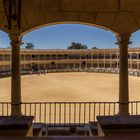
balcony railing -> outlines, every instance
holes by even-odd
[[[46,123],[51,126],[60,125],[79,125],[79,126],[90,122],[91,121],[96,121],[96,116],[107,115],[116,115],[118,112],[118,102],[24,102],[21,104],[23,116],[24,115],[30,115],[35,116],[34,122]],[[10,115],[11,110],[11,106],[10,102],[1,102],[0,105],[0,115],[5,116]],[[140,105],[140,101],[134,101],[129,103],[129,110],[131,115],[136,115],[140,114],[140,109],[139,111]]]

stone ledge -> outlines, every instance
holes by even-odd
[[[0,116],[0,130],[6,130],[13,129],[11,130],[16,129],[26,129],[30,127],[34,118],[33,116]]]
[[[140,115],[134,115],[132,116],[98,116],[97,119],[99,124],[102,129],[140,129]]]

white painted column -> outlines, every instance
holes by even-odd
[[[23,114],[21,112],[21,83],[20,68],[20,47],[22,44],[22,36],[21,36],[18,34],[10,34],[9,36],[11,41],[12,51],[12,71],[11,86],[11,115],[19,115]]]
[[[121,35],[117,36],[118,39],[118,43],[120,51],[120,67],[119,82],[119,115],[129,115],[129,93],[128,78],[128,45],[130,44],[129,39],[130,39],[130,35],[128,34],[119,34]]]

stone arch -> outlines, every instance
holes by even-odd
[[[98,28],[102,29],[106,31],[109,31],[116,35],[119,34],[117,32],[107,27],[96,24],[91,23],[89,22],[85,22],[71,21],[62,21],[60,22],[55,22],[47,23],[39,25],[32,27],[31,28],[24,31],[22,31],[21,35],[26,35],[28,33],[38,29],[41,28],[48,26],[54,25],[65,24],[73,24],[86,25]]]

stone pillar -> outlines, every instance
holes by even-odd
[[[128,77],[128,45],[130,44],[129,40],[130,38],[130,34],[121,34],[117,36],[119,48],[120,50],[120,58],[119,56],[120,65],[119,70],[120,68],[119,79],[119,115],[129,115],[129,94]]]
[[[20,47],[22,44],[22,36],[21,36],[18,34],[10,34],[9,36],[11,41],[12,51],[12,69],[11,73],[12,71],[11,86],[11,115],[19,115],[23,114],[21,112],[21,83],[20,68]]]

